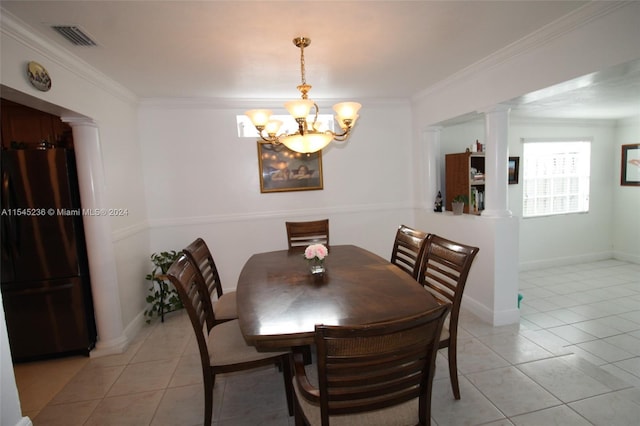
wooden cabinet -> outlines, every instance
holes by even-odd
[[[44,141],[49,144],[66,148],[72,148],[72,142],[71,129],[68,124],[61,121],[59,117],[3,99],[0,104],[1,108],[1,123],[2,147],[9,150],[13,144],[32,148],[36,147]]]
[[[464,152],[466,153],[448,154],[445,157],[446,201],[446,209],[451,211],[453,198],[459,195],[466,195],[469,201],[464,208],[464,213],[480,214],[484,207],[485,183],[485,158],[484,153],[480,153]]]

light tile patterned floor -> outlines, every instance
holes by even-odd
[[[492,328],[464,310],[461,317],[459,364],[462,399],[456,402],[452,397],[444,353],[439,354],[432,403],[433,425],[511,425],[526,426],[567,425],[637,425],[640,417],[640,265],[611,260],[520,273],[520,291],[523,295],[520,324]],[[147,326],[125,354],[95,359],[71,358],[16,366],[16,375],[24,413],[32,419],[35,426],[56,425],[201,425],[203,409],[201,375],[195,342],[186,314],[174,314],[163,324],[157,323]],[[274,367],[256,371],[219,376],[214,393],[214,420],[216,426],[294,425],[293,419],[288,417],[281,376]]]

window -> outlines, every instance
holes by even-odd
[[[533,217],[574,213],[589,212],[590,156],[590,149],[591,143],[587,141],[524,141],[523,150],[524,165],[523,170],[523,217]]]

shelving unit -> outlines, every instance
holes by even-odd
[[[484,181],[485,165],[485,158],[484,153],[463,152],[465,153],[447,154],[445,158],[446,194],[446,210],[452,210],[452,202],[454,197],[461,194],[467,195],[469,202],[464,208],[464,213],[479,214],[484,208],[485,180]]]

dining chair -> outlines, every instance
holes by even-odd
[[[167,275],[177,291],[180,298],[188,313],[198,344],[203,376],[205,405],[204,418],[204,426],[212,425],[213,391],[217,374],[246,370],[266,365],[278,364],[283,372],[284,383],[289,415],[293,415],[292,369],[291,351],[267,352],[259,352],[252,346],[246,344],[237,319],[220,323],[214,324],[212,307],[206,286],[197,268],[191,261],[187,255],[183,253],[170,268]]]
[[[295,376],[293,380],[295,400],[295,426],[310,425],[388,425],[392,424],[415,425],[429,425],[431,416],[431,395],[439,337],[449,305],[443,305],[410,317],[365,325],[315,325],[315,342],[317,349],[317,364],[305,367],[300,354],[294,354]]]
[[[205,241],[201,238],[198,238],[182,250],[195,266],[196,265],[207,287],[213,308],[214,320],[214,324],[223,322],[238,318],[236,304],[236,292],[234,291],[223,293],[221,281],[218,270],[212,255]]]
[[[417,280],[419,276],[422,258],[424,252],[426,240],[428,233],[413,229],[405,225],[400,225],[396,233],[391,258],[391,262],[402,269]]]
[[[448,319],[445,323],[440,337],[439,348],[448,348],[448,359],[450,379],[455,399],[460,399],[460,394],[457,371],[457,332],[459,315],[463,293],[472,263],[479,250],[479,248],[458,243],[431,233],[427,238],[419,282],[442,304],[451,304],[451,311]]]
[[[301,222],[285,222],[287,234],[288,247],[289,251],[303,251],[309,245],[319,243],[329,247],[329,219]]]

